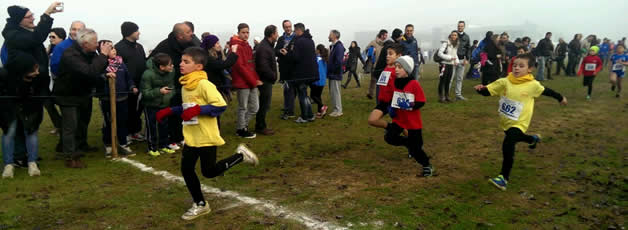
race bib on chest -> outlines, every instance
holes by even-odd
[[[380,75],[379,79],[378,80],[377,85],[382,86],[387,86],[390,79],[391,73],[390,71],[383,71]]]
[[[585,64],[585,70],[588,71],[595,71],[596,67],[596,64],[594,63],[587,63],[589,64]]]
[[[199,125],[198,116],[196,116],[194,117],[188,121],[184,121],[183,120],[182,125]],[[182,104],[183,110],[193,107],[197,105],[194,103],[184,103]]]
[[[623,65],[619,63],[615,64],[614,63],[612,70],[615,71],[624,71],[625,69],[624,65]]]
[[[410,103],[414,103],[415,99],[414,94],[411,93],[397,92],[398,91],[394,92],[393,97],[391,103],[391,107],[395,108],[400,109],[400,108],[409,110],[413,110],[411,108],[407,109],[407,108],[401,108],[404,107],[400,105],[403,105],[401,104],[410,105]]]
[[[498,110],[501,114],[510,119],[516,121],[518,121],[520,116],[523,109],[523,103],[509,99],[505,97],[502,97],[499,102],[499,110]]]

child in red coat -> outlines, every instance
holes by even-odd
[[[601,71],[603,67],[603,63],[599,56],[597,56],[598,50],[599,52],[599,47],[593,45],[589,50],[589,55],[583,59],[578,75],[584,75],[583,82],[583,86],[588,86],[588,93],[586,99],[590,101],[591,100],[591,96],[593,85],[594,80],[597,74]]]
[[[423,150],[422,126],[421,113],[419,109],[425,105],[425,95],[419,82],[409,77],[409,73],[412,73],[414,66],[414,60],[409,56],[402,56],[395,61],[395,72],[397,77],[394,82],[394,91],[391,103],[389,109],[389,114],[394,120],[386,126],[385,142],[395,146],[404,146],[408,149],[409,153],[417,162],[423,166],[422,176],[428,177],[433,175],[433,168],[429,161],[429,158]],[[401,135],[405,130],[409,131],[407,137]]]

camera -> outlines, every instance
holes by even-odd
[[[58,11],[63,11],[64,9],[64,3],[62,2],[57,6],[54,8]]]

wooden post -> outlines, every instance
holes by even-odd
[[[109,89],[110,97],[109,96],[110,102],[111,132],[111,136],[112,156],[114,158],[118,158],[118,150],[117,135],[116,102],[116,97],[115,78],[108,78]]]

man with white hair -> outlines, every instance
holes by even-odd
[[[62,119],[63,152],[66,159],[66,167],[73,168],[84,168],[85,166],[80,160],[79,145],[86,142],[87,134],[87,130],[91,116],[92,100],[91,98],[92,88],[97,85],[105,83],[102,76],[108,64],[108,55],[114,47],[109,43],[102,44],[100,48],[100,53],[96,53],[98,46],[98,40],[97,33],[91,29],[82,29],[75,35],[76,41],[68,48],[63,53],[59,66],[59,71],[54,88],[54,94],[57,98],[57,103],[61,107]],[[109,73],[105,76],[112,78],[116,78],[115,73]]]
[[[70,34],[68,38],[57,45],[55,47],[52,51],[50,59],[50,68],[52,73],[56,76],[58,75],[58,70],[59,64],[63,55],[64,50],[65,50],[71,46],[77,38],[77,34],[79,30],[85,29],[85,24],[81,21],[74,21],[71,25],[70,30]]]

